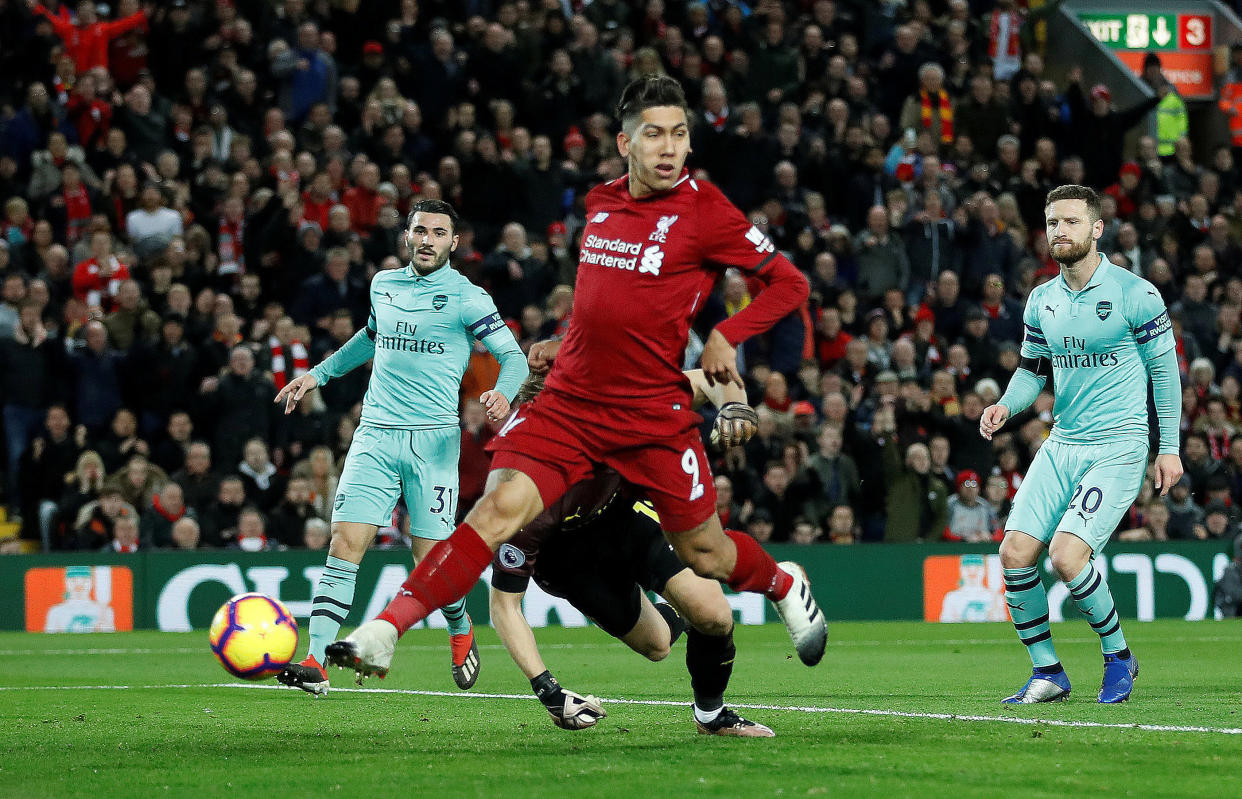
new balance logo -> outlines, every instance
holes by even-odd
[[[520,423],[525,421],[525,417],[513,415],[504,425],[497,434],[499,437],[503,437]]]
[[[597,224],[604,222],[608,217],[610,213],[604,212],[598,212],[591,220],[591,222]]]
[[[773,244],[762,231],[752,225],[745,235],[746,239],[755,246],[755,249],[758,253],[763,254],[774,252],[775,248]]]

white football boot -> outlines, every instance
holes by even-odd
[[[398,636],[397,629],[390,622],[374,619],[360,626],[344,639],[328,645],[326,649],[326,657],[329,664],[344,668],[352,668],[356,673],[356,682],[361,685],[363,679],[373,674],[382,678],[387,675],[393,657]]]
[[[776,564],[779,568],[791,575],[793,583],[785,598],[774,604],[792,639],[799,657],[806,666],[813,666],[820,662],[825,652],[827,637],[827,626],[826,621],[811,592],[805,570],[797,563],[787,561]]]

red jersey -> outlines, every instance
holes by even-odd
[[[671,190],[636,199],[628,191],[628,175],[596,187],[586,196],[586,214],[570,325],[547,382],[547,388],[591,401],[613,405],[663,405],[689,401],[689,383],[680,370],[691,324],[725,267],[735,267],[760,280],[766,287],[747,307],[716,327],[734,347],[800,307],[810,293],[807,280],[756,227],[709,182],[692,180],[685,172]]]
[[[113,271],[111,277],[107,279],[101,278],[98,260],[93,257],[79,263],[75,266],[72,282],[75,297],[90,306],[99,306],[106,312],[113,310],[115,297],[121,283],[130,278],[130,274],[126,264],[111,256]]]
[[[112,22],[98,22],[89,26],[81,27],[53,14],[41,5],[36,5],[31,10],[51,21],[55,34],[62,39],[66,52],[74,59],[78,75],[97,66],[108,68],[108,45],[111,40],[130,30],[147,25],[147,17],[142,9],[134,14]]]

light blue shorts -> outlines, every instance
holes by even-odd
[[[333,505],[332,522],[358,522],[382,527],[390,524],[392,513],[399,498],[403,497],[410,517],[410,536],[442,541],[454,531],[457,506],[461,432],[457,427],[439,428],[427,430],[401,430],[362,425],[356,431],[344,464]]]
[[[1024,532],[1048,545],[1056,532],[1067,532],[1083,540],[1097,553],[1103,548],[1140,491],[1147,467],[1148,447],[1146,442],[1124,441],[1111,444],[1084,445],[1060,443],[1049,440],[1042,445],[1016,494],[1005,528]]]

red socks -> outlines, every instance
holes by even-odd
[[[774,560],[753,537],[743,532],[728,530],[724,531],[734,543],[737,551],[736,563],[727,583],[734,591],[762,593],[773,601],[778,601],[786,596],[792,585],[792,577],[777,566]]]
[[[492,550],[469,524],[462,523],[449,538],[436,544],[406,579],[398,593],[378,617],[394,625],[400,635],[435,610],[466,596],[477,582],[493,557]]]

